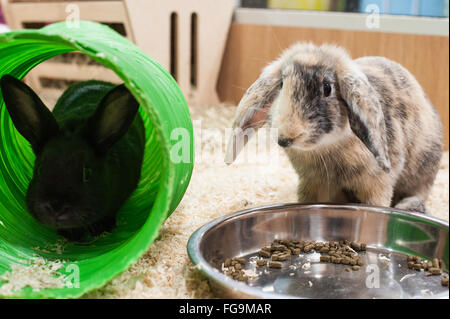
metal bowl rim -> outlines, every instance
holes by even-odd
[[[308,204],[288,203],[286,204],[277,204],[261,206],[238,211],[215,219],[196,230],[190,237],[188,241],[187,248],[188,255],[193,264],[207,277],[219,283],[228,289],[234,291],[239,291],[249,296],[268,299],[301,299],[303,298],[287,295],[274,293],[264,292],[257,288],[252,287],[240,282],[233,280],[213,267],[204,259],[199,247],[205,234],[210,231],[216,226],[226,221],[240,216],[262,211],[268,211],[282,209],[300,208],[304,209],[313,208],[344,209],[350,209],[355,210],[365,209],[384,214],[398,214],[416,218],[420,220],[427,220],[435,223],[448,229],[449,225],[447,221],[421,213],[407,211],[394,208],[368,205],[362,204],[323,204],[319,203],[313,204]],[[442,298],[449,298],[447,294]]]

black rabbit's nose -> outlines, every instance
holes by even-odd
[[[290,138],[279,138],[278,140],[278,144],[282,147],[288,147],[293,144],[293,142],[294,140]]]
[[[45,203],[40,207],[48,214],[51,215],[49,214],[55,215],[56,218],[58,215],[62,215],[66,214],[69,210],[70,207],[67,205],[58,201],[54,201]]]
[[[64,222],[70,220],[72,216],[70,214],[66,213],[62,214],[57,217],[57,219],[59,222]]]
[[[53,206],[49,203],[47,202],[40,205],[41,210],[48,214],[49,215],[54,213],[54,211]]]

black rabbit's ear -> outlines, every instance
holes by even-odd
[[[29,141],[35,153],[39,152],[47,140],[57,134],[59,130],[58,125],[53,115],[31,88],[21,81],[9,75],[4,75],[0,81],[0,85],[3,97],[6,107],[17,130],[23,136]]]
[[[87,133],[90,140],[98,151],[103,152],[107,151],[112,146],[122,137],[124,136],[133,122],[139,107],[139,104],[134,97],[124,85],[120,85],[113,89],[104,97],[99,106],[93,115],[88,121],[87,126]]]

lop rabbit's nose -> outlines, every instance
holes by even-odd
[[[293,144],[293,142],[294,140],[290,138],[279,138],[278,140],[278,144],[282,147],[288,147]]]

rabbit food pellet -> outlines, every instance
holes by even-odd
[[[256,263],[258,267],[262,267],[267,265],[267,261],[264,259],[260,259],[256,261]]]
[[[272,268],[282,268],[283,265],[282,262],[276,261],[270,261],[269,263],[269,267]]]
[[[428,271],[424,275],[425,277],[436,276],[441,276],[445,269],[444,262],[442,259],[434,258],[430,261],[426,260],[423,260],[421,257],[409,255],[407,257],[407,265],[409,269],[413,269],[417,271],[424,271],[422,272]],[[448,275],[445,273],[441,282],[443,286],[448,286]]]
[[[364,259],[359,253],[366,251],[366,244],[346,240],[325,242],[289,240],[273,240],[272,245],[261,248],[258,252],[260,258],[255,261],[258,268],[267,267],[273,269],[283,269],[283,262],[290,261],[292,255],[298,256],[302,253],[318,252],[321,254],[319,259],[321,263],[325,263],[340,264],[348,266],[343,269],[347,272],[354,271],[359,271],[364,264]],[[434,258],[431,260],[425,260],[418,256],[407,255],[407,267],[414,270],[424,272],[426,277],[444,275],[441,281],[442,285],[448,287],[449,278],[447,274],[443,273],[445,268],[443,259]],[[226,274],[236,280],[247,282],[249,277],[245,273],[245,258],[239,258],[235,257],[226,259],[223,265]]]
[[[441,281],[442,286],[450,287],[449,286],[449,279],[447,274],[444,274],[444,275]]]
[[[248,282],[248,277],[242,269],[244,267],[245,263],[245,258],[240,258],[235,257],[231,258],[227,258],[223,264],[223,266],[225,270],[225,274],[231,277],[236,280],[244,282]]]
[[[407,257],[407,265],[409,269],[413,269],[419,271],[427,271],[432,275],[441,275],[445,267],[444,268],[444,263],[442,259],[435,258],[434,257],[432,261],[424,260],[421,257],[409,255]],[[429,276],[431,275],[426,275]]]
[[[259,252],[259,255],[262,257],[269,258],[271,256],[270,251],[265,250],[261,249]]]
[[[364,263],[363,258],[357,254],[357,251],[365,251],[366,245],[362,243],[351,242],[347,240],[325,242],[289,240],[277,240],[273,241],[270,246],[262,247],[258,252],[259,259],[255,261],[258,268],[265,267],[276,269],[281,269],[283,266],[283,262],[291,260],[291,255],[299,256],[302,252],[307,253],[315,251],[321,253],[320,262],[329,263],[350,265],[352,268],[345,269],[357,271]],[[246,282],[248,281],[248,277],[245,273],[244,269],[245,265],[245,258],[233,257],[235,258],[228,258],[224,261],[223,266],[225,274],[226,274],[234,279]]]

